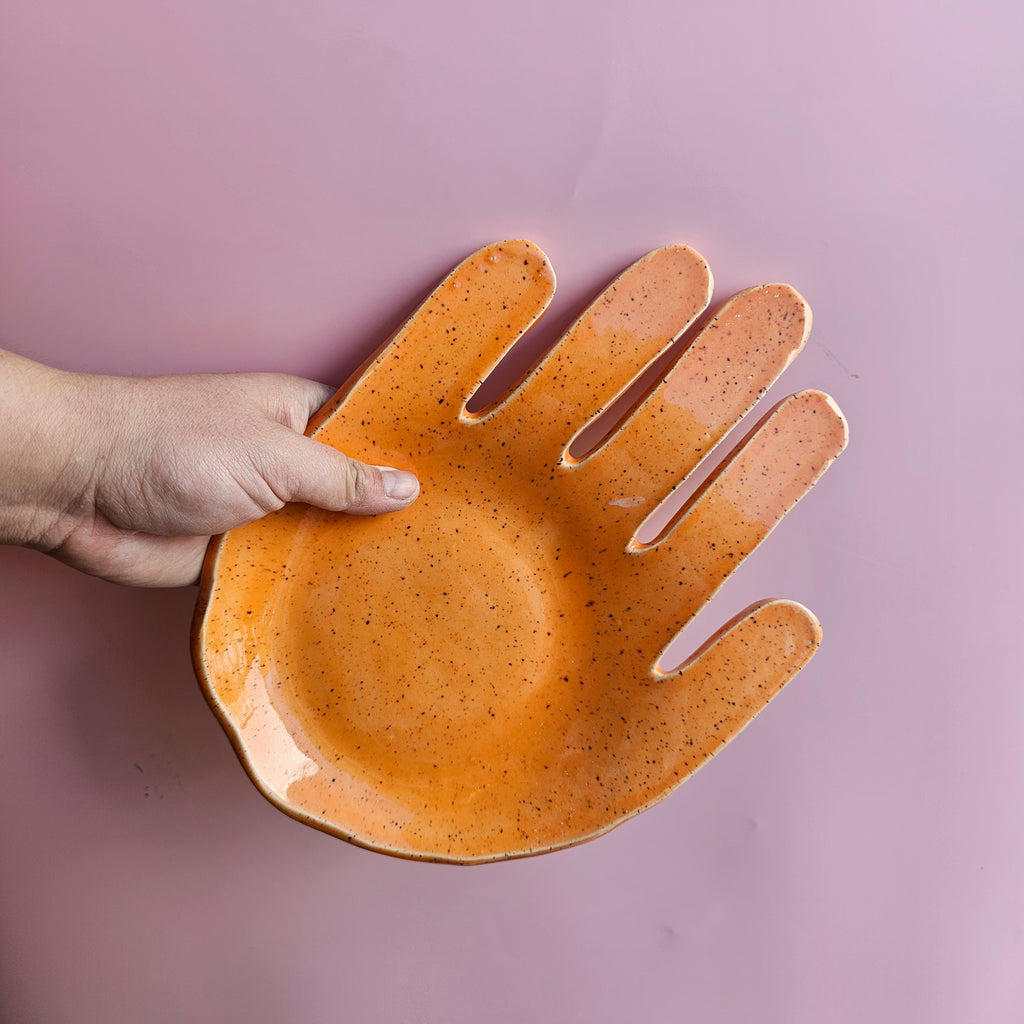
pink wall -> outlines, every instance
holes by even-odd
[[[561,323],[614,272],[647,249],[671,240],[690,242],[712,262],[720,295],[763,280],[790,280],[814,306],[815,333],[781,387],[818,386],[834,394],[852,421],[851,449],[699,620],[694,642],[752,600],[777,593],[813,607],[827,631],[822,653],[750,730],[666,802],[596,843],[544,858],[463,870],[403,862],[363,852],[292,822],[257,795],[200,695],[187,656],[193,591],[133,593],[77,575],[29,551],[0,550],[0,816],[0,1019],[22,1022],[538,1021],[1005,1022],[1024,1020],[1024,715],[1019,465],[1021,354],[1021,8],[1018,4],[672,2],[356,3],[262,0],[138,4],[122,0],[8,0],[0,14],[0,333],[3,345],[62,366],[128,373],[275,368],[340,381],[450,264],[480,244],[504,236],[531,236],[550,253],[561,281],[550,323]]]

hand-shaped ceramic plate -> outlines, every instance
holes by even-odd
[[[829,465],[845,444],[846,424],[829,397],[806,391],[779,402],[651,542],[636,538],[646,518],[754,404],[800,349],[810,327],[809,309],[792,287],[771,284],[741,292],[711,317],[645,399],[635,401],[617,430],[581,457],[572,442],[702,315],[710,300],[711,276],[703,258],[683,245],[655,250],[619,276],[510,395],[472,414],[466,401],[551,301],[555,279],[545,255],[526,241],[487,246],[454,269],[390,343],[313,419],[311,435],[366,462],[414,470],[422,495],[406,512],[361,519],[295,504],[214,540],[207,559],[195,627],[195,663],[206,693],[258,788],[279,807],[304,822],[375,850],[415,858],[466,863],[540,853],[591,839],[661,799],[737,733],[812,655],[820,639],[817,620],[793,601],[766,600],[729,623],[682,666],[668,672],[660,662],[669,642]]]

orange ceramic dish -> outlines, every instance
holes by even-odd
[[[809,611],[790,601],[767,600],[738,617],[678,669],[658,663],[671,639],[824,471],[846,443],[846,425],[831,399],[818,392],[801,392],[778,404],[651,543],[636,539],[644,520],[752,406],[800,349],[811,318],[803,299],[785,284],[751,288],[729,301],[704,326],[645,400],[632,401],[621,427],[589,454],[569,455],[572,441],[705,311],[712,287],[705,260],[684,245],[655,250],[615,280],[511,395],[473,414],[466,401],[550,302],[555,280],[545,255],[526,241],[487,246],[456,267],[395,337],[313,420],[311,435],[364,461],[414,470],[422,495],[406,512],[364,519],[293,505],[214,540],[207,558],[195,626],[195,661],[202,685],[253,780],[270,801],[302,821],[374,850],[433,861],[474,862],[541,853],[593,838],[662,798],[735,735],[815,652],[820,628]]]

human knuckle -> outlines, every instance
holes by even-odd
[[[347,459],[344,472],[344,498],[346,507],[356,506],[363,502],[367,496],[369,489],[369,485],[365,466],[355,460]]]

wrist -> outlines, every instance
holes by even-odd
[[[80,401],[79,375],[56,370],[15,354],[0,351],[0,534],[0,542],[50,550],[57,547],[78,522],[88,505],[90,474],[85,468],[93,461],[88,446],[88,426],[77,412]]]

